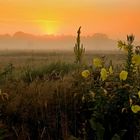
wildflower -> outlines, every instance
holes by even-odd
[[[140,90],[138,93],[138,97],[140,98]]]
[[[133,64],[138,65],[140,65],[140,55],[133,55],[132,60]]]
[[[112,74],[113,74],[113,69],[111,65],[109,68],[109,73]]]
[[[89,77],[90,73],[89,70],[85,70],[81,73],[82,77],[86,78]]]
[[[138,105],[132,105],[131,110],[134,112],[132,113],[136,113],[140,111],[140,106]]]
[[[123,72],[122,70],[119,76],[121,81],[122,80],[126,80],[127,78],[128,72],[123,70]]]
[[[105,68],[102,68],[100,73],[101,75],[102,82],[103,81],[107,79],[107,72]]]
[[[98,58],[94,58],[96,59],[93,59],[93,65],[96,67],[102,67],[102,60]]]

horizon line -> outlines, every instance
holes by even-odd
[[[41,33],[43,34],[38,34],[24,31],[20,30],[19,30],[17,31],[16,31],[12,33],[7,32],[3,33],[0,33],[0,35],[8,35],[12,37],[17,33],[24,33],[29,35],[38,36],[46,36],[44,35],[51,36],[55,36],[53,37],[62,36],[69,36],[76,37],[77,36],[77,32],[76,31],[74,36],[74,34],[63,34],[65,33],[59,34],[51,34],[43,33],[45,34]],[[98,32],[94,32],[96,33],[86,35],[82,35],[81,33],[81,37],[91,37],[97,34],[102,35],[107,35],[105,36],[109,37],[109,35],[105,33]]]

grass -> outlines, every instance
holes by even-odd
[[[73,63],[75,59],[73,52],[69,51],[59,51],[55,52],[43,51],[8,51],[1,51],[0,54],[0,66],[5,66],[5,64],[11,63],[15,65],[13,66],[20,67],[26,64],[31,65],[35,65],[44,64],[52,62],[61,61],[65,62],[69,62]],[[88,50],[85,55],[84,61],[88,63],[90,63],[92,61],[93,57],[96,57],[104,55],[106,56],[108,60],[113,60],[115,64],[121,64],[124,59],[125,55],[122,52],[118,51],[103,51],[105,52],[99,51],[92,51],[88,52]]]
[[[0,87],[2,93],[0,96],[0,108],[1,114],[0,119],[4,127],[2,125],[0,132],[2,132],[2,138],[24,140],[89,140],[93,139],[102,140],[113,140],[117,137],[123,140],[130,138],[132,140],[136,140],[136,134],[130,133],[132,129],[131,128],[137,132],[137,139],[139,134],[140,129],[135,127],[135,126],[139,127],[139,114],[133,114],[129,105],[129,95],[135,96],[131,93],[138,92],[137,88],[124,82],[119,82],[118,74],[124,67],[123,63],[125,63],[126,55],[120,52],[86,52],[83,62],[83,66],[79,67],[74,63],[74,56],[73,52],[56,52],[16,51],[10,52],[0,52],[0,68],[1,66]],[[114,70],[116,73],[114,77],[112,76],[104,82],[100,81],[99,77],[100,73],[100,69],[91,69],[93,58],[102,57],[105,55],[105,66],[109,67],[111,59]],[[81,76],[81,72],[86,69],[90,69],[91,74],[89,78],[85,79]],[[9,66],[8,63],[12,63],[14,67],[10,73],[3,74]],[[133,99],[135,103],[140,102],[136,99]],[[8,96],[8,100],[5,96],[7,92]],[[138,82],[134,83],[139,87]],[[121,111],[124,107],[124,113]],[[5,134],[3,132],[6,128]]]

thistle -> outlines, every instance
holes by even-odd
[[[74,47],[74,50],[76,61],[74,61],[78,64],[81,64],[82,63],[82,59],[85,52],[85,48],[84,48],[82,43],[81,45],[80,38],[81,28],[80,26],[77,32],[77,36],[76,43]]]

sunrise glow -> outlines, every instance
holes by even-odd
[[[46,33],[44,34],[57,34],[57,33],[59,29],[59,23],[57,21],[49,20],[39,20],[38,19],[37,24],[40,29],[40,30],[42,33],[42,34]]]
[[[125,0],[104,0],[106,1],[98,0],[73,0],[69,1],[61,0],[35,0],[37,1],[29,0],[8,0],[6,1],[0,1],[0,34],[8,33],[12,34],[17,31],[22,31],[35,34],[63,34],[74,35],[78,27],[82,25],[83,31],[83,35],[92,35],[95,33],[105,33],[111,37],[116,38],[126,36],[126,34],[133,33],[140,38],[140,17],[139,19],[140,11],[140,1],[136,0],[131,1]]]

